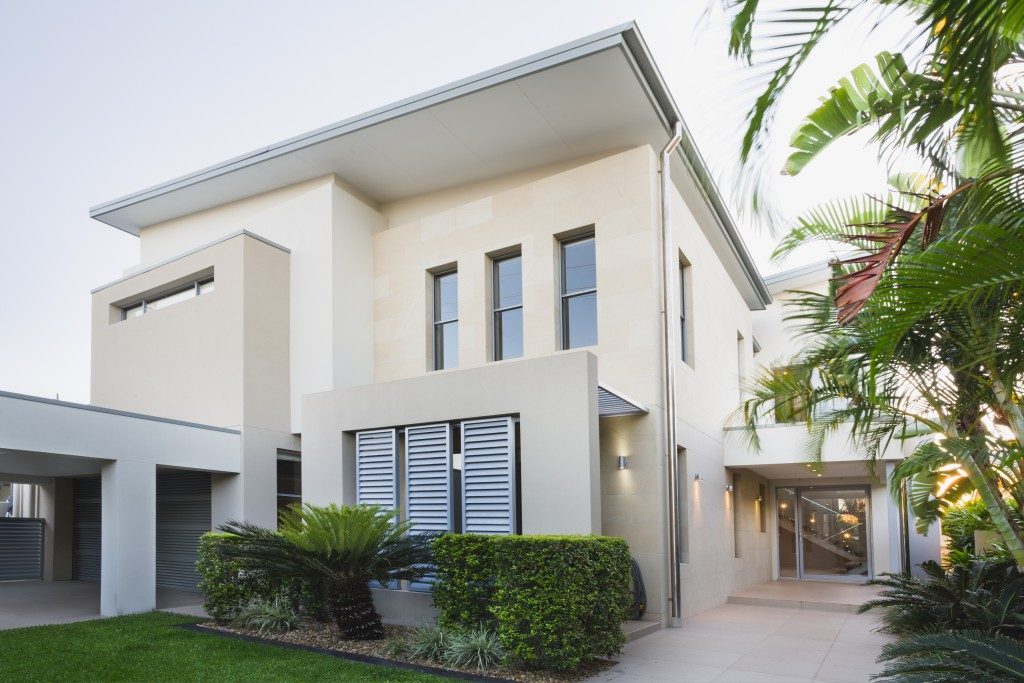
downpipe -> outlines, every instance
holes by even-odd
[[[675,379],[675,353],[674,336],[669,317],[674,309],[674,287],[671,286],[675,263],[670,212],[670,166],[671,156],[682,140],[683,132],[682,121],[676,121],[673,127],[673,136],[660,152],[661,236],[661,289],[662,347],[663,351],[662,366],[665,425],[664,454],[667,461],[668,529],[668,554],[670,582],[670,627],[681,627],[681,586],[679,549],[678,545],[679,531],[678,489],[679,481],[676,432]]]

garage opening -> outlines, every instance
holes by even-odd
[[[158,470],[156,484],[156,587],[197,592],[200,577],[196,569],[197,552],[199,538],[211,528],[211,474],[206,472],[175,470]]]
[[[99,477],[74,478],[73,487],[72,559],[72,578],[78,580],[100,582],[101,548],[101,485]]]

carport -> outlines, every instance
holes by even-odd
[[[46,581],[76,580],[65,587],[77,596],[66,604],[86,604],[90,580],[99,582],[99,613],[106,616],[153,610],[157,605],[157,584],[170,589],[194,586],[194,538],[201,530],[240,513],[235,502],[241,455],[240,432],[234,430],[0,391],[0,481],[38,484],[42,525],[42,578]],[[61,592],[55,588],[20,582],[23,596],[37,592],[41,603]]]

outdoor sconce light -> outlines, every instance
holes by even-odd
[[[619,471],[620,470],[624,470],[628,469],[628,456],[618,456],[617,461]]]
[[[694,475],[694,481],[701,481],[702,479],[702,475],[699,473],[698,473]]]
[[[732,484],[728,484],[727,486],[726,484],[726,491],[730,493],[734,491],[734,487]]]
[[[765,502],[764,501],[764,496],[759,495],[757,496],[756,497],[756,502],[761,503]]]

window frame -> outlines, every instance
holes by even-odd
[[[522,293],[522,252],[516,251],[497,257],[492,258],[491,277],[491,302],[492,314],[491,318],[492,330],[492,347],[491,352],[493,361],[510,360],[514,358],[522,358],[525,354],[524,347],[520,355],[513,357],[505,357],[502,345],[502,337],[501,332],[503,314],[509,311],[520,310],[524,309]],[[501,307],[499,302],[500,290],[499,267],[503,263],[514,259],[519,259],[520,263],[520,304]],[[525,347],[525,339],[520,342]]]
[[[443,338],[445,326],[454,323],[456,332],[456,355],[459,351],[458,344],[458,335],[459,313],[458,297],[456,297],[456,313],[454,318],[442,319],[441,314],[441,280],[446,277],[455,275],[456,289],[458,288],[458,266],[432,272],[432,297],[433,301],[432,320],[433,348],[433,370],[440,370],[458,368],[458,362],[450,368],[444,365],[444,342]]]
[[[692,306],[688,300],[692,287],[692,282],[688,282],[692,277],[692,264],[680,253],[678,272],[679,282],[677,291],[679,296],[678,305],[679,315],[678,319],[679,347],[679,359],[690,368],[694,367],[693,347],[694,343],[691,326],[693,322],[688,315],[691,311]]]
[[[574,348],[585,348],[597,345],[599,339],[598,335],[596,309],[594,323],[595,327],[594,331],[595,343],[591,345],[576,347],[570,347],[569,300],[592,294],[595,296],[595,308],[597,295],[596,240],[596,235],[594,231],[588,231],[581,234],[559,240],[560,311],[561,331],[561,350],[570,350]],[[569,293],[567,291],[567,274],[565,253],[567,247],[590,240],[594,244],[595,264],[595,285],[590,288]]]
[[[120,320],[124,321],[136,317],[141,317],[151,312],[150,305],[188,291],[193,291],[193,296],[183,299],[183,301],[204,295],[208,295],[216,291],[203,290],[205,286],[216,283],[214,276],[208,276],[191,282],[185,285],[162,291],[144,298],[137,300],[130,304],[120,306]],[[129,315],[129,312],[141,307],[141,311],[135,315]],[[151,309],[155,311],[162,307]]]

